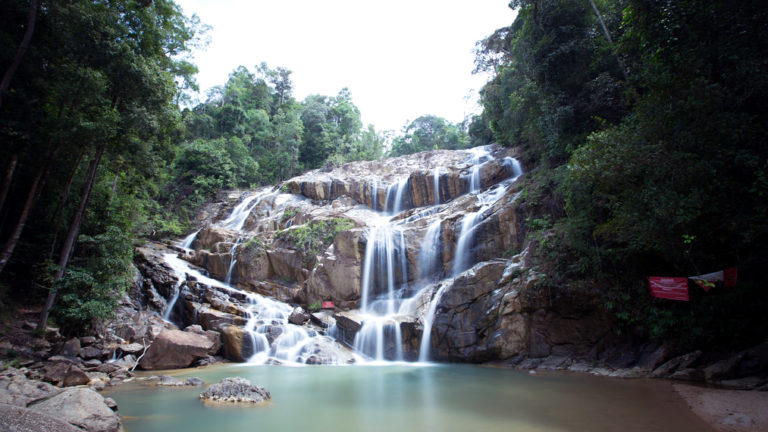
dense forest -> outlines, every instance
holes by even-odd
[[[547,287],[597,287],[626,332],[643,337],[677,338],[695,344],[748,344],[763,336],[762,315],[768,306],[763,269],[768,263],[768,162],[766,103],[768,68],[768,14],[761,2],[626,0],[513,0],[509,6],[519,12],[514,22],[478,42],[476,68],[494,75],[481,92],[482,113],[459,125],[429,114],[418,118],[396,133],[365,126],[348,88],[334,96],[312,95],[299,102],[294,96],[290,70],[263,64],[234,69],[226,83],[209,91],[204,101],[193,106],[185,96],[197,89],[189,51],[200,44],[205,28],[196,17],[186,17],[172,0],[47,1],[2,0],[0,10],[0,166],[3,176],[0,192],[0,303],[48,300],[40,323],[46,322],[48,309],[57,323],[74,332],[87,327],[94,318],[108,317],[132,279],[133,248],[141,239],[179,236],[191,230],[190,221],[198,208],[220,190],[277,184],[308,169],[435,149],[458,149],[495,142],[517,148],[530,173],[526,178],[520,205],[527,216],[526,228],[540,264],[548,269]],[[693,291],[689,304],[654,299],[648,295],[648,275],[694,275],[738,266],[739,282],[737,288]]]
[[[762,2],[634,0],[617,1],[513,0],[509,5],[519,11],[515,22],[478,43],[477,68],[494,72],[495,76],[482,91],[483,114],[472,129],[489,134],[506,146],[520,146],[529,165],[536,167],[524,192],[530,236],[538,241],[538,259],[550,268],[548,285],[555,289],[566,284],[598,287],[625,331],[646,337],[668,337],[706,347],[747,344],[764,337],[764,311],[768,309],[765,268],[768,263],[768,163],[767,128],[768,14]],[[733,289],[692,290],[690,303],[653,299],[648,292],[648,276],[691,276],[738,266],[739,285]]]
[[[242,66],[232,71],[226,83],[207,92],[204,102],[191,107],[189,93],[198,90],[195,80],[196,66],[189,61],[190,50],[201,45],[206,27],[195,17],[185,17],[173,0],[68,1],[64,2],[4,0],[0,9],[0,71],[3,75],[0,90],[0,159],[4,176],[0,188],[0,302],[47,300],[57,324],[74,332],[88,326],[94,318],[108,317],[133,278],[133,246],[142,239],[178,236],[191,230],[190,221],[198,208],[222,190],[276,184],[306,170],[357,160],[365,160],[438,148],[464,148],[470,144],[464,127],[428,114],[413,121],[399,134],[364,126],[349,89],[341,89],[336,96],[312,95],[299,102],[292,95],[291,70],[262,63],[251,70]]]

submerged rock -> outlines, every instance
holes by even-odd
[[[219,383],[211,385],[204,392],[200,394],[200,399],[207,401],[230,403],[235,403],[256,404],[263,403],[271,399],[271,395],[269,391],[262,387],[250,383],[250,381],[240,377],[223,378]]]

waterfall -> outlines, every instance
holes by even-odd
[[[212,287],[231,294],[245,297],[247,302],[246,309],[247,322],[244,327],[252,350],[248,362],[252,364],[264,364],[276,361],[288,364],[296,364],[305,363],[307,354],[307,346],[316,341],[327,338],[303,327],[289,323],[288,318],[293,310],[291,306],[263,296],[234,288],[220,281],[208,277],[193,268],[175,254],[168,253],[163,255],[164,262],[171,268],[181,281],[185,280],[188,275],[199,283]],[[270,344],[270,337],[274,338]]]
[[[229,252],[230,256],[230,262],[228,270],[225,279],[225,284],[231,285],[231,281],[233,269],[234,269],[237,262],[236,255],[236,251],[242,240],[239,236],[231,248]]]
[[[453,260],[452,275],[455,276],[467,269],[471,259],[470,255],[475,228],[480,218],[482,211],[478,211],[466,214],[462,219],[459,237],[457,242]]]
[[[418,258],[419,270],[419,280],[425,280],[433,276],[438,273],[440,269],[439,264],[440,253],[441,227],[441,220],[437,219],[428,226],[421,244]]]
[[[178,280],[174,286],[173,297],[170,302],[168,302],[166,307],[162,315],[163,320],[177,325],[181,323],[171,321],[171,316],[182,290],[182,286],[185,280],[184,273],[177,272]]]
[[[470,172],[470,181],[469,192],[474,193],[480,191],[482,186],[481,181],[481,172],[480,172],[482,164],[490,158],[490,152],[487,146],[471,148],[468,152],[472,155],[468,162],[472,164]]]
[[[419,351],[419,362],[428,362],[431,346],[431,334],[437,307],[448,284],[442,284],[431,300],[428,310],[424,316],[423,323],[423,329],[422,338]]]
[[[510,172],[510,176],[513,180],[518,178],[523,172],[522,167],[520,163],[517,159],[509,157],[505,157],[502,162],[503,166],[507,167]]]
[[[236,206],[233,209],[229,217],[219,224],[220,227],[230,230],[241,231],[248,217],[255,206],[268,194],[266,190],[247,197]]]
[[[398,181],[387,186],[386,193],[385,206],[384,211],[389,213],[395,215],[405,210],[408,203],[404,202],[404,194],[408,188],[409,184],[409,178],[407,177]]]
[[[182,248],[187,249],[191,249],[192,245],[192,244],[196,238],[200,230],[198,230],[186,236],[180,243],[179,246]]]
[[[371,185],[372,207],[373,211],[378,211],[378,179],[373,179]]]

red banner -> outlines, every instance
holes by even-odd
[[[688,279],[684,277],[649,277],[649,283],[652,296],[666,299],[682,301],[689,301],[688,284]]]
[[[334,302],[330,301],[325,301],[323,302],[322,303],[322,308],[325,309],[334,309],[335,307],[335,306]]]

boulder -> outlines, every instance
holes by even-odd
[[[81,429],[61,419],[57,412],[51,415],[35,410],[0,402],[0,417],[2,420],[2,430],[10,432],[83,432]]]
[[[62,347],[61,351],[61,355],[69,357],[75,357],[79,355],[81,347],[80,340],[76,338],[73,338],[66,341]]]
[[[253,355],[254,351],[251,338],[246,335],[246,331],[241,327],[233,325],[227,325],[222,328],[223,352],[226,359],[237,362],[245,362]]]
[[[73,386],[84,385],[88,384],[91,380],[89,376],[81,369],[75,365],[70,365],[64,374],[60,382],[63,387],[68,387]]]
[[[120,415],[115,412],[104,402],[104,398],[93,390],[84,388],[70,388],[58,394],[51,398],[32,405],[28,408],[59,419],[90,432],[117,432],[122,430]]]
[[[310,320],[310,315],[300,307],[296,307],[288,317],[288,321],[293,324],[301,326],[305,324],[306,322]]]
[[[200,399],[207,401],[229,403],[234,403],[257,404],[263,403],[271,399],[271,395],[269,391],[264,388],[250,383],[250,381],[240,377],[234,377],[232,378],[224,378],[219,383],[209,386],[204,392],[200,394]]]
[[[80,349],[80,357],[85,360],[96,359],[103,360],[107,354],[101,349],[97,347],[93,346],[88,346]]]
[[[207,356],[211,349],[215,348],[215,342],[206,336],[190,332],[186,332],[177,330],[165,330],[155,339],[141,360],[140,365],[143,369],[148,370],[183,368],[190,366],[196,359]]]
[[[7,404],[20,407],[24,407],[36,401],[49,398],[61,392],[62,390],[50,384],[43,382],[30,380],[22,373],[15,369],[9,369],[0,373],[0,404]]]
[[[207,330],[211,330],[221,332],[224,327],[233,325],[236,326],[244,326],[248,320],[243,317],[219,311],[205,307],[204,307],[199,310],[198,319],[202,327]]]

